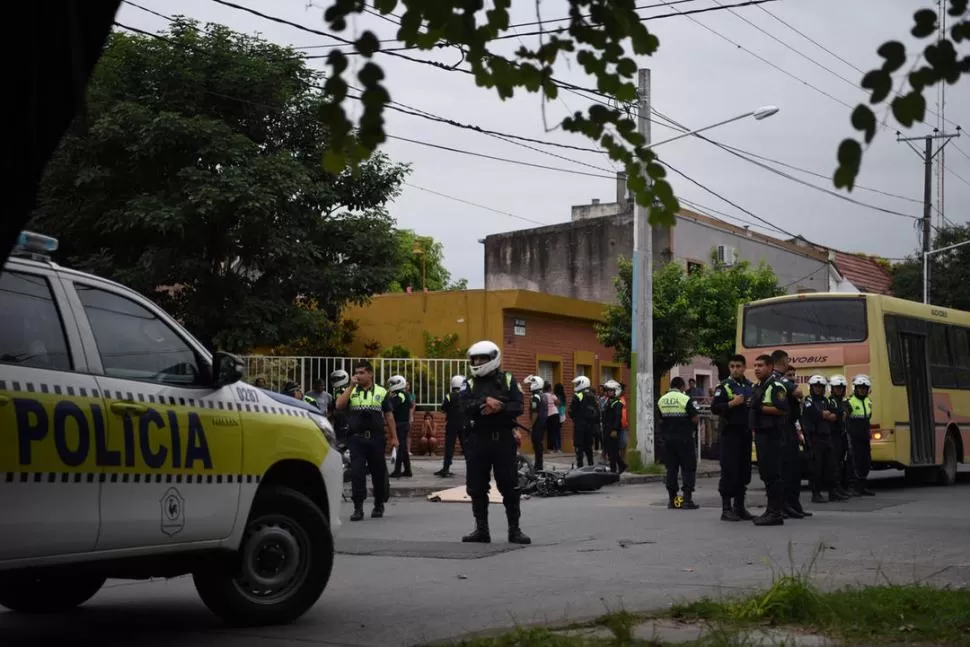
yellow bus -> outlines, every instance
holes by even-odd
[[[780,348],[787,352],[797,373],[797,382],[805,383],[811,374],[843,374],[850,382],[855,374],[868,374],[872,381],[873,413],[871,423],[872,470],[905,469],[908,477],[926,478],[945,485],[955,483],[958,463],[965,462],[964,448],[970,445],[970,313],[875,294],[811,293],[777,297],[744,304],[739,307],[737,346],[751,367],[756,357]]]

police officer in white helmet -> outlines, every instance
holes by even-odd
[[[450,477],[455,475],[450,470],[453,460],[456,440],[461,443],[462,453],[465,453],[464,433],[465,423],[465,417],[460,398],[460,393],[465,383],[466,378],[461,375],[456,375],[451,378],[451,387],[450,392],[445,394],[441,407],[446,417],[444,459],[442,469],[434,474],[441,477]]]
[[[523,413],[523,396],[517,382],[510,373],[501,370],[501,350],[492,341],[480,341],[471,345],[467,352],[470,375],[462,392],[462,401],[468,429],[465,441],[467,474],[466,483],[475,519],[475,530],[461,539],[465,542],[489,543],[491,539],[488,522],[488,496],[492,470],[498,489],[502,495],[508,523],[508,542],[528,545],[532,540],[521,531],[519,523],[521,514],[517,472],[517,445],[514,433],[518,416]]]

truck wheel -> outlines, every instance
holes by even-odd
[[[0,604],[15,612],[28,613],[57,613],[71,610],[86,602],[98,592],[106,581],[105,577],[93,574],[74,574],[63,572],[46,574],[0,574]]]
[[[941,485],[947,486],[952,485],[956,482],[957,474],[957,457],[956,444],[952,436],[947,435],[944,441],[943,460],[942,465],[938,468],[937,477],[937,482]]]
[[[212,612],[232,626],[257,626],[289,623],[303,615],[320,597],[330,578],[334,557],[334,544],[328,520],[322,510],[303,494],[285,487],[274,487],[257,494],[238,554],[229,567],[217,567],[192,573],[196,588],[203,601]]]

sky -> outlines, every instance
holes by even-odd
[[[968,131],[943,148],[942,199],[938,167],[933,174],[934,226],[942,220],[960,224],[970,222],[970,78],[947,88],[942,116],[937,89],[927,91],[927,122],[905,131],[889,116],[865,155],[856,188],[851,194],[835,189],[831,181],[840,140],[855,133],[850,124],[851,109],[867,96],[857,85],[865,71],[882,64],[876,50],[885,40],[902,40],[910,57],[904,70],[922,62],[920,55],[927,42],[910,37],[913,11],[938,5],[932,0],[778,0],[758,5],[650,20],[646,23],[661,45],[652,57],[638,57],[638,66],[650,69],[653,109],[695,130],[771,104],[781,109],[769,119],[736,121],[705,133],[714,140],[775,161],[765,163],[817,188],[804,186],[736,157],[702,140],[687,138],[657,148],[660,158],[728,201],[674,175],[669,178],[678,197],[700,206],[702,212],[782,238],[786,237],[763,222],[823,245],[895,259],[908,255],[920,244],[917,218],[923,216],[923,161],[908,144],[897,142],[897,129],[906,137],[964,128]],[[484,254],[480,242],[486,235],[569,221],[572,205],[616,200],[615,164],[602,154],[529,144],[546,154],[476,132],[388,110],[385,132],[425,144],[389,139],[382,149],[393,159],[414,166],[401,195],[389,207],[398,224],[443,242],[446,266],[454,278],[466,278],[471,288],[484,287]],[[587,148],[594,146],[587,138],[555,129],[564,117],[590,107],[591,100],[566,91],[550,102],[525,92],[503,102],[493,90],[476,87],[472,76],[383,55],[374,59],[383,67],[392,101],[459,122],[509,134]],[[167,16],[180,15],[217,23],[313,54],[326,54],[337,41],[206,0],[137,0],[140,5]],[[322,16],[328,0],[234,0],[238,4],[321,31],[330,31]],[[639,0],[643,17],[735,4],[744,0],[684,0],[666,8],[664,0]],[[116,21],[144,30],[161,31],[170,23],[125,1]],[[367,13],[349,25],[345,39],[368,29],[383,39],[394,39],[397,26]],[[573,61],[561,61],[554,77],[583,88],[595,88],[595,82]],[[568,16],[567,0],[543,0],[539,6],[544,22]],[[515,0],[511,23],[536,22],[537,3]],[[455,48],[431,52],[409,51],[410,56],[454,65],[461,59]],[[567,169],[561,172],[441,150],[427,143],[515,161]],[[492,50],[507,55],[524,43],[535,48],[535,35],[496,43]],[[655,142],[678,134],[655,117],[651,132]],[[854,204],[824,192],[819,187],[866,204]],[[904,87],[904,74],[897,74],[896,88]],[[320,59],[309,64],[324,69]]]

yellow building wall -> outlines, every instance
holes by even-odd
[[[362,356],[366,354],[365,345],[375,341],[383,348],[398,345],[405,347],[415,356],[424,356],[424,331],[433,336],[442,337],[456,332],[459,336],[459,346],[464,347],[483,339],[492,339],[501,346],[503,338],[504,310],[514,310],[596,321],[603,321],[604,304],[521,290],[467,290],[421,293],[398,293],[375,296],[367,305],[347,307],[342,318],[357,321],[358,330],[351,348],[351,355]]]

